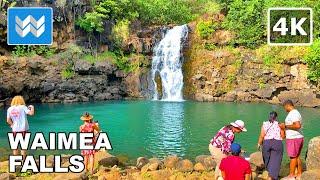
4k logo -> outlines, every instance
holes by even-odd
[[[52,31],[53,27],[52,16],[52,8],[44,7],[13,7],[8,9],[8,28],[7,39],[9,45],[52,45]]]
[[[291,46],[298,45],[311,45],[313,40],[313,29],[312,8],[268,8],[268,44],[271,45]]]

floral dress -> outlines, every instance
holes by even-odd
[[[221,151],[225,154],[227,154],[231,152],[231,148],[230,150],[231,145],[234,140],[235,137],[233,132],[230,128],[226,127],[224,127],[219,130],[219,131],[213,138],[211,141],[211,144],[216,147],[221,149]]]
[[[80,133],[94,133],[94,125],[96,124],[92,123],[85,123],[84,125],[80,126]],[[89,150],[81,150],[81,155],[85,156],[86,155],[94,155],[96,151],[97,150],[91,149]],[[94,138],[93,136],[92,141],[91,143],[87,143],[86,145],[93,145],[94,147],[95,143],[95,136]]]

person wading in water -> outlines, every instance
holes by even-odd
[[[247,130],[243,121],[241,120],[236,120],[236,121],[229,124],[220,129],[217,134],[213,137],[209,144],[209,150],[213,158],[217,165],[216,164],[215,175],[215,179],[217,179],[220,177],[222,177],[221,172],[219,168],[221,160],[231,153],[231,145],[233,142],[235,138],[235,133],[237,133],[246,132]]]

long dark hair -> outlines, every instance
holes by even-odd
[[[269,113],[269,122],[274,123],[272,122],[277,121],[277,116],[278,116],[277,112],[273,111]]]

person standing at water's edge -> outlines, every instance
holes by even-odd
[[[300,179],[302,172],[302,162],[300,156],[303,145],[304,139],[304,137],[301,130],[302,128],[302,119],[301,115],[298,110],[296,110],[292,101],[290,100],[286,100],[283,105],[285,110],[288,114],[285,120],[285,123],[280,123],[280,127],[286,131],[286,143],[287,153],[290,158],[290,174],[284,179],[296,179],[294,178]],[[296,170],[297,168],[297,174],[295,174]]]
[[[235,138],[235,133],[245,132],[246,130],[244,122],[241,120],[236,120],[236,121],[229,124],[220,129],[217,134],[213,137],[209,144],[209,150],[213,158],[217,165],[215,171],[215,179],[217,179],[222,176],[221,175],[221,171],[219,169],[220,164],[221,160],[231,153],[231,145],[233,142]]]
[[[266,168],[269,174],[269,176],[268,180],[278,180],[283,154],[283,148],[282,139],[286,137],[285,136],[284,130],[281,129],[277,120],[277,113],[273,111],[274,112],[270,112],[268,121],[264,122],[261,128],[260,136],[258,142],[258,149],[260,150],[262,145],[262,150],[263,160]]]
[[[93,116],[91,115],[87,112],[85,112],[81,117],[80,119],[85,122],[84,123],[84,124],[80,126],[80,133],[92,133],[99,132],[100,129],[97,123],[95,122],[93,122]],[[86,171],[88,171],[89,167],[89,163],[90,165],[90,173],[93,174],[94,162],[94,155],[96,151],[97,150],[82,150],[81,153],[82,156],[84,156],[84,162]],[[86,144],[89,145],[94,145],[95,143],[95,137],[93,137],[90,143]]]
[[[226,180],[250,180],[251,176],[251,168],[249,162],[242,157],[240,157],[241,150],[241,146],[239,144],[235,143],[234,142],[231,146],[231,156],[229,156],[223,159],[222,160],[220,164],[219,169],[221,170],[223,179]]]
[[[22,96],[16,96],[12,99],[11,104],[12,105],[8,108],[7,113],[7,118],[6,120],[12,129],[13,135],[16,136],[16,134],[22,134],[24,137],[29,128],[29,123],[28,125],[27,115],[34,115],[34,106],[30,105],[27,107],[24,100]],[[26,155],[26,150],[21,150],[21,154],[25,159]],[[13,151],[13,155],[18,155],[19,153],[18,149],[14,150]]]

